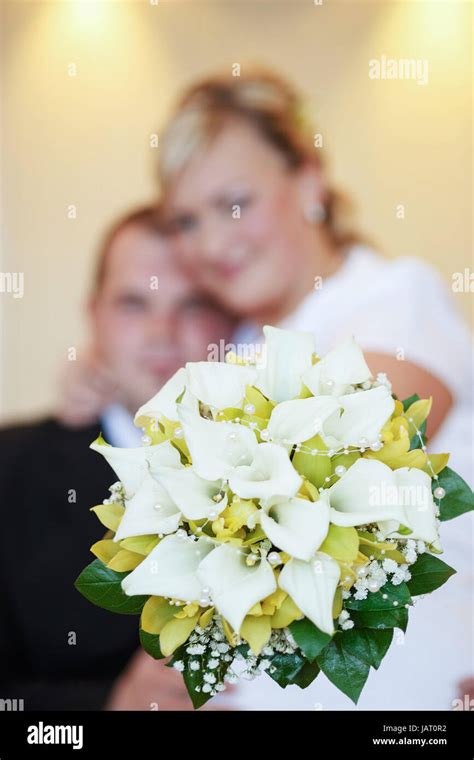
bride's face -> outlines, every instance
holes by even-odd
[[[239,316],[255,316],[285,300],[293,278],[308,250],[308,228],[303,215],[303,179],[301,171],[288,169],[283,157],[278,151],[264,141],[252,127],[236,120],[224,127],[208,147],[190,161],[170,187],[164,201],[164,217],[170,240],[177,255],[196,283]]]

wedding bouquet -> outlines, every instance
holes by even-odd
[[[425,428],[432,401],[413,396],[402,401],[395,397],[384,373],[373,378],[358,345],[351,338],[322,358],[316,356],[312,334],[264,327],[266,341],[253,365],[230,353],[224,362],[187,363],[137,414],[134,422],[144,430],[141,448],[110,447],[101,437],[90,446],[110,463],[120,481],[110,487],[111,497],[92,509],[109,532],[90,549],[97,558],[77,577],[76,588],[92,602],[114,612],[140,615],[140,643],[154,659],[172,656],[168,664],[181,671],[194,706],[199,707],[237,678],[236,669],[249,678],[264,672],[283,687],[295,684],[304,689],[322,672],[356,703],[372,666],[377,670],[390,645],[395,628],[405,631],[413,598],[434,591],[456,571],[441,560],[440,523],[473,509],[473,494],[465,482],[447,466],[448,454],[427,452]]]

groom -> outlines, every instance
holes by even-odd
[[[73,587],[80,570],[93,559],[88,547],[103,536],[103,529],[89,510],[108,496],[108,488],[117,478],[104,460],[88,448],[101,431],[107,441],[116,446],[139,446],[141,433],[133,424],[133,414],[184,362],[207,359],[208,345],[229,337],[232,327],[231,320],[198,293],[192,283],[178,270],[159,229],[154,208],[145,208],[121,220],[108,234],[100,251],[93,291],[89,299],[90,347],[87,356],[71,363],[65,379],[56,419],[51,417],[32,424],[17,425],[0,430],[0,501],[3,519],[0,534],[0,704],[22,699],[25,710],[129,709],[185,709],[191,706],[178,674],[138,650],[138,617],[113,615],[88,603]]]

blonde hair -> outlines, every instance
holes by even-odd
[[[297,91],[283,78],[265,70],[258,69],[244,75],[235,77],[227,73],[214,75],[191,86],[179,100],[175,111],[165,128],[160,143],[159,171],[163,189],[183,170],[193,157],[209,145],[230,120],[238,119],[252,126],[261,137],[283,156],[289,168],[297,168],[308,162],[314,163],[324,174],[325,162],[320,149],[314,149],[313,135],[303,113],[303,103]],[[334,243],[339,246],[344,246],[361,239],[351,231],[352,205],[346,196],[325,184],[324,200],[325,216],[324,223]]]

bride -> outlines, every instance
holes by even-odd
[[[259,72],[243,77],[215,76],[197,84],[184,94],[160,139],[160,172],[163,194],[163,225],[177,256],[195,282],[241,320],[233,344],[259,343],[263,324],[315,332],[317,351],[322,355],[351,333],[362,348],[373,374],[386,373],[400,399],[414,394],[435,399],[428,425],[431,451],[452,451],[451,465],[466,478],[470,478],[471,436],[472,347],[468,329],[457,314],[449,294],[436,270],[415,258],[385,259],[351,232],[343,199],[328,185],[320,148],[314,147],[312,136],[302,123],[300,98],[287,83],[269,73]],[[421,600],[413,611],[407,637],[398,636],[378,674],[370,676],[358,706],[363,709],[451,709],[459,681],[467,676],[471,667],[469,574],[470,556],[468,514],[454,524],[443,523],[445,558],[459,568],[458,575],[432,599]],[[250,685],[236,689],[237,704],[244,709],[350,709],[353,704],[320,675],[306,691],[292,686],[283,691],[265,674]],[[434,626],[435,606],[444,608],[444,626]]]

